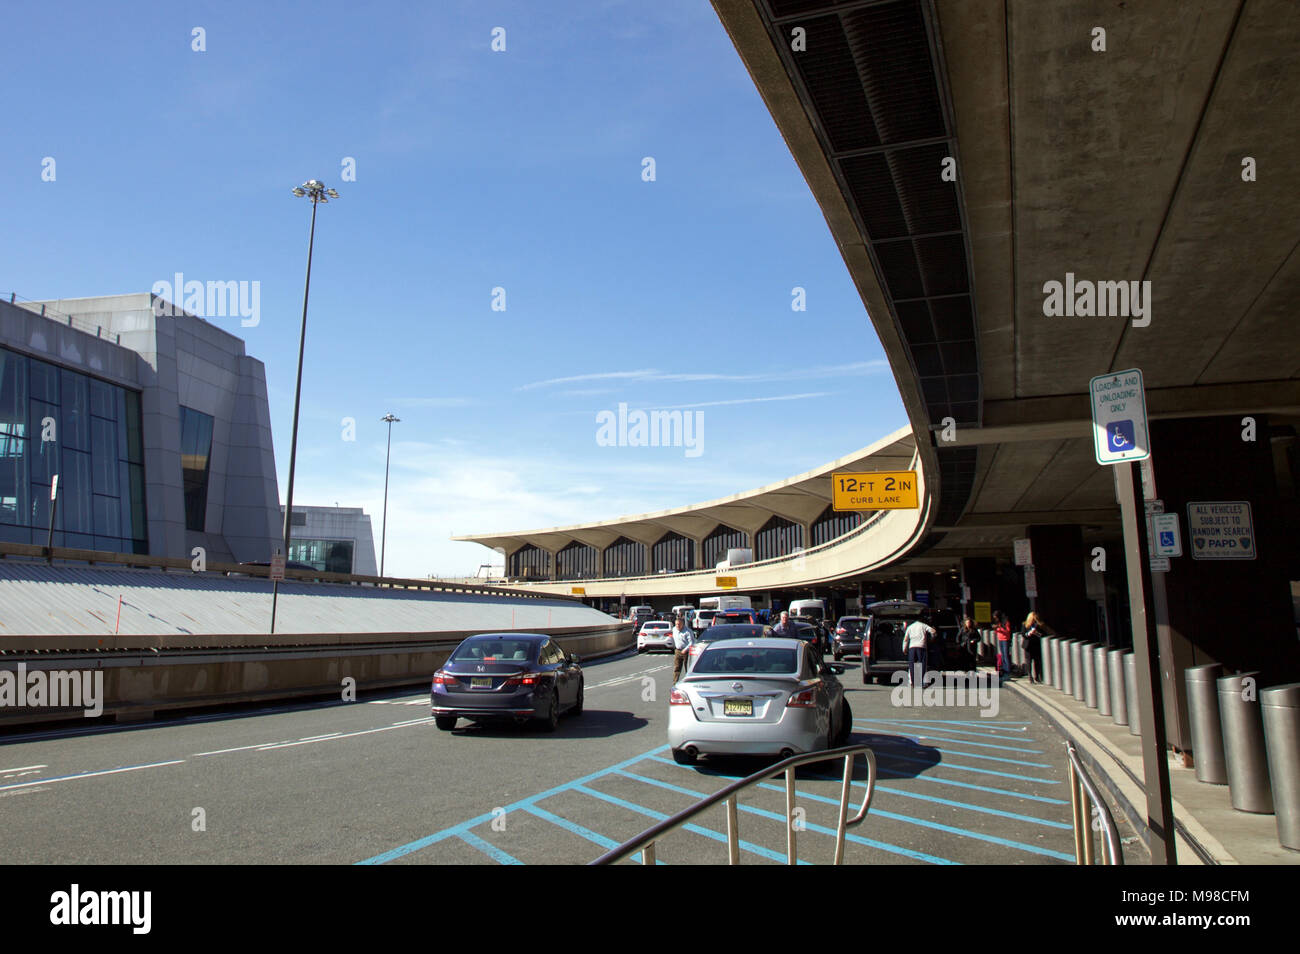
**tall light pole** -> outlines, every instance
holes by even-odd
[[[389,473],[389,462],[391,451],[391,427],[392,423],[401,421],[390,412],[380,420],[388,423],[388,449],[386,453],[385,484],[383,515],[383,529],[381,539],[381,558],[380,577],[384,577],[384,561],[386,549],[386,520]]]
[[[287,493],[283,529],[283,552],[287,562],[290,548],[293,492],[296,460],[296,450],[301,394],[302,371],[304,358],[306,324],[317,204],[328,202],[330,198],[338,198],[338,191],[326,187],[321,181],[313,179],[292,190],[294,196],[311,198],[312,212],[309,236],[309,249],[305,283],[298,359]],[[271,623],[271,633],[275,632],[275,620],[278,597],[278,580],[273,584],[273,603]]]

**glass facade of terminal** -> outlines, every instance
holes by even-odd
[[[653,564],[657,571],[666,569],[671,572],[695,569],[694,552],[694,542],[678,533],[670,532],[653,545]]]
[[[559,579],[594,579],[597,575],[597,551],[593,546],[574,541],[560,550],[557,556],[557,573]]]
[[[831,507],[827,507],[818,519],[812,526],[812,545],[817,546],[835,539],[858,527],[863,522],[863,514],[856,512],[837,512]]]
[[[0,347],[0,541],[45,545],[50,528],[51,484],[58,475],[54,533],[55,546],[139,553],[148,553],[140,398],[137,392]]]
[[[291,539],[288,560],[309,565],[315,569],[326,572],[351,573],[353,569],[354,542],[350,540],[311,540]]]
[[[208,482],[213,428],[213,417],[180,405],[181,454],[187,530],[205,532]]]
[[[803,528],[798,524],[778,516],[773,516],[755,535],[755,560],[760,561],[790,555],[795,549],[803,546]]]
[[[715,567],[717,563],[726,559],[728,550],[732,548],[745,548],[749,546],[746,534],[742,531],[719,524],[711,534],[704,539],[702,547],[704,566],[707,569]]]
[[[644,544],[620,536],[606,548],[604,555],[604,577],[639,576],[646,575],[646,548]]]
[[[508,576],[515,579],[524,580],[545,580],[550,578],[550,553],[531,544],[527,544],[510,555],[508,566]]]

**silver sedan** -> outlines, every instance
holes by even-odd
[[[846,742],[851,731],[851,712],[838,676],[844,667],[821,664],[807,642],[789,637],[725,640],[706,647],[683,678],[671,689],[668,738],[676,762],[691,765],[699,755],[716,754],[791,755],[831,748]]]

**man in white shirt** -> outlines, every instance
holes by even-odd
[[[673,683],[676,684],[680,679],[684,669],[690,648],[694,642],[694,633],[685,626],[683,617],[679,614],[675,619],[675,624],[672,633],[674,652],[674,662]]]
[[[906,628],[902,647],[907,651],[910,684],[914,686],[923,684],[927,664],[928,646],[930,639],[936,636],[936,631],[919,617]]]

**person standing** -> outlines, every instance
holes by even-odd
[[[788,611],[781,611],[778,624],[772,630],[772,635],[777,637],[790,638],[796,638],[796,628],[791,624]]]
[[[1050,630],[1036,612],[1031,611],[1024,622],[1025,633],[1024,638],[1025,650],[1030,663],[1030,675],[1032,683],[1041,683],[1043,680],[1041,650],[1041,641],[1043,637],[1050,634]]]
[[[936,631],[925,622],[922,618],[918,618],[907,627],[904,634],[903,646],[907,654],[909,679],[912,686],[923,685],[928,659],[928,649],[930,640],[936,637]]]
[[[981,636],[972,618],[966,616],[963,620],[962,629],[959,636],[959,644],[970,654],[971,670],[977,669],[981,646]]]
[[[695,640],[693,631],[686,627],[682,615],[677,615],[672,633],[674,656],[673,685],[675,685],[680,679],[686,667],[689,651]]]
[[[994,614],[998,656],[998,668],[1000,676],[1010,679],[1011,673],[1010,651],[1011,641],[1011,625],[1009,620],[1003,612],[997,610]]]

